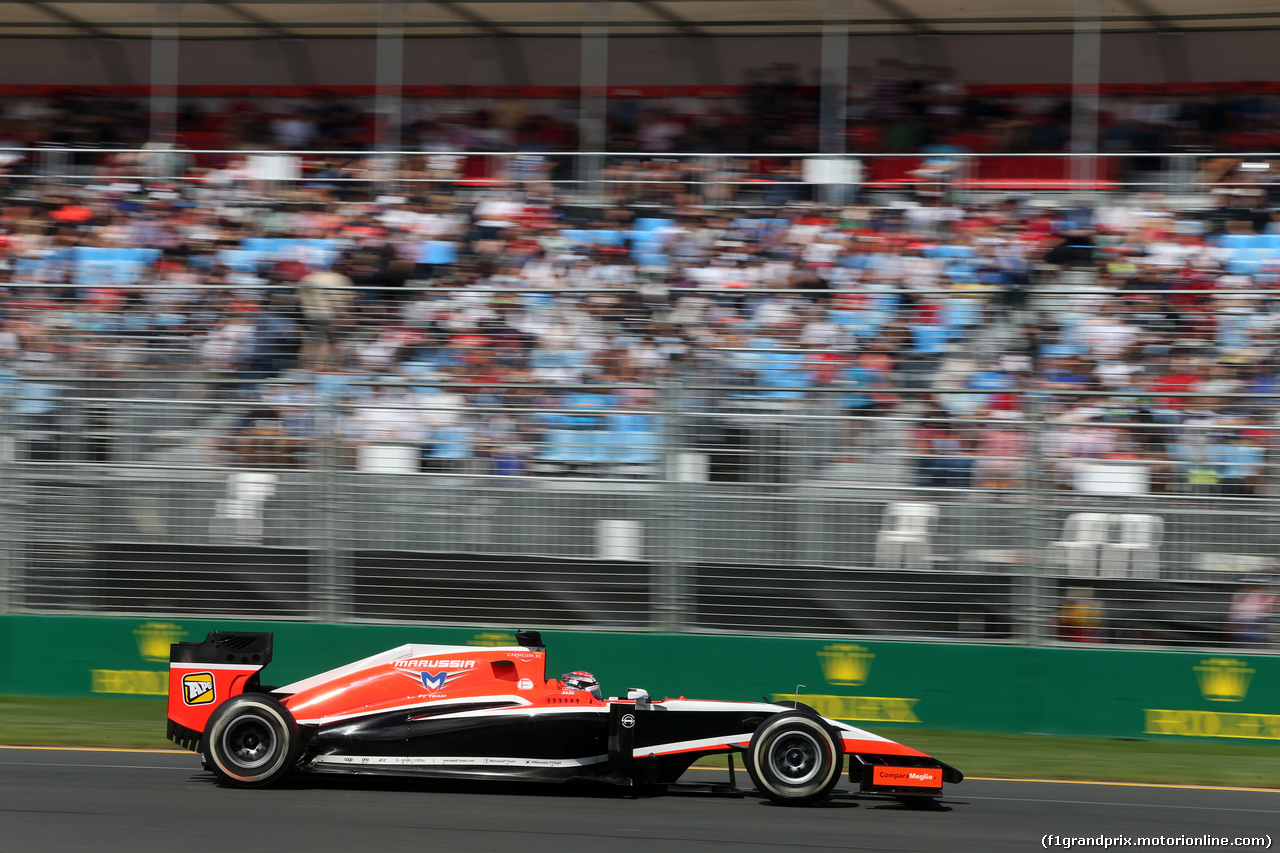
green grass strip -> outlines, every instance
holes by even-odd
[[[974,733],[896,728],[882,733],[954,765],[971,777],[1026,778],[1280,788],[1280,746],[1201,741],[1175,742]],[[176,748],[165,737],[165,702],[159,699],[77,698],[50,699],[0,696],[0,745]],[[723,758],[705,763],[723,765]]]
[[[166,703],[160,699],[92,698],[41,698],[0,696],[0,743],[7,745],[127,747],[134,748],[178,748],[166,739]]]

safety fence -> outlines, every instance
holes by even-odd
[[[765,158],[743,159],[743,193],[804,188],[801,196],[761,197],[731,214],[696,202],[734,206],[689,159],[597,155],[598,171],[579,182],[577,154],[562,187],[548,175],[512,179],[517,154],[478,155],[508,164],[495,174],[469,175],[468,155],[450,154],[453,172],[421,177],[442,196],[391,196],[420,180],[383,155],[336,153],[316,166],[269,159],[243,166],[155,149],[113,161],[105,151],[45,153],[9,173],[8,279],[0,296],[0,612],[174,614],[483,625],[516,620],[564,627],[1272,649],[1276,542],[1280,237],[1262,218],[1271,158],[1241,156],[1211,174],[1202,158],[1134,158],[1084,211],[1063,194],[1100,191],[1097,175],[985,186],[984,191],[1035,190],[1031,199],[967,205],[969,157],[913,167],[875,190],[919,196],[835,209],[808,204],[817,188],[853,194],[855,175],[805,157],[766,173]],[[576,202],[629,204],[626,219],[552,203],[560,192]],[[1132,163],[1188,196],[1144,197]],[[1226,203],[1206,189],[1247,189]]]
[[[463,388],[455,382],[347,377],[347,388],[326,400],[320,377],[274,377],[269,384],[159,372],[109,380],[26,375],[6,388],[2,477],[5,600],[8,611],[221,614],[276,618],[489,624],[511,620],[553,625],[816,635],[1270,647],[1268,587],[1276,545],[1275,431],[1271,399],[1241,394],[1229,401],[1248,414],[1219,412],[1225,400],[1185,396],[1176,411],[1213,405],[1214,416],[1198,419],[1110,395],[1030,393],[1016,409],[953,414],[935,408],[937,394],[894,384],[882,412],[861,411],[844,385],[794,388],[725,384],[725,376],[691,367],[652,384]],[[1250,604],[1262,611],[1262,621],[1233,623]]]
[[[1185,198],[1200,194],[1248,192],[1271,185],[1280,167],[1280,153],[1263,151],[1227,154],[1195,151],[1080,153],[1006,152],[977,153],[951,144],[926,153],[847,152],[738,154],[666,151],[313,150],[309,151],[188,149],[165,144],[137,149],[51,146],[27,147],[7,146],[0,183],[11,195],[77,188],[112,193],[144,191],[232,202],[279,201],[304,204],[332,198],[353,202],[462,193],[476,198],[494,190],[511,189],[572,204],[646,206],[660,211],[693,205],[719,209],[770,209],[796,203],[847,203],[859,198],[926,193],[973,201],[1027,192],[1056,197],[1078,193],[1151,192]]]

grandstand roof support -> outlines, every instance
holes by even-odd
[[[850,0],[824,0],[824,23],[821,41],[821,55],[820,126],[819,149],[823,154],[837,155],[845,153],[845,130],[847,111],[849,53],[849,24]]]
[[[496,26],[469,6],[452,0],[438,0],[438,5],[475,27],[487,36],[487,40],[491,45],[492,55],[500,67],[504,85],[515,86],[529,85],[531,79],[521,46],[520,39],[512,37],[511,31]]]
[[[377,33],[375,66],[376,116],[375,145],[380,150],[387,151],[400,150],[402,141],[403,107],[402,95],[404,72],[404,31],[405,15],[404,0],[379,0],[379,15]]]
[[[183,0],[185,39],[338,39],[372,37],[378,27],[374,0]],[[616,3],[611,32],[629,37],[668,37],[676,33],[690,37],[795,35],[820,36],[824,21],[820,3],[780,0],[632,0]],[[988,0],[960,4],[951,0],[858,0],[859,13],[849,24],[858,35],[944,36],[949,35],[1047,33],[1071,34],[1075,17],[1072,0],[1048,0],[1021,4]],[[565,12],[594,0],[416,0],[405,4],[409,39],[439,37],[574,37],[581,26],[581,16]],[[7,36],[146,39],[149,19],[139,19],[157,0],[18,0],[0,3],[0,31]],[[1220,0],[1213,4],[1149,0],[1113,0],[1103,6],[1101,20],[1105,33],[1231,31],[1280,28],[1280,14],[1275,3],[1258,0]]]
[[[246,8],[239,3],[228,0],[214,0],[213,5],[225,10],[236,17],[271,35],[290,78],[291,84],[303,86],[315,85],[317,81],[316,75],[308,54],[302,47],[301,36],[277,25],[260,15]]]
[[[581,152],[602,152],[606,144],[606,131],[609,35],[611,5],[610,0],[588,0],[584,4],[584,15],[580,43],[580,65],[579,144]],[[580,180],[598,182],[602,173],[603,161],[601,156],[585,156],[580,158],[582,173],[578,176]]]
[[[164,143],[176,141],[177,95],[179,80],[180,40],[180,24],[181,6],[178,0],[156,0],[153,5],[153,22],[150,41],[150,141]]]
[[[824,25],[821,39],[820,72],[819,151],[825,155],[837,156],[846,153],[846,138],[849,62],[849,17],[851,0],[824,0]],[[845,199],[839,197],[844,188],[834,183],[822,187],[828,203],[839,203]]]
[[[1075,9],[1076,18],[1073,34],[1071,151],[1078,154],[1098,151],[1098,117],[1100,106],[1101,0],[1076,0]],[[1078,155],[1072,162],[1072,179],[1091,185],[1095,178],[1094,158]]]
[[[109,38],[109,34],[102,29],[64,11],[39,0],[22,0],[22,5],[35,9],[71,27],[76,31],[95,38]]]
[[[1169,82],[1189,80],[1189,67],[1181,30],[1176,22],[1152,6],[1145,0],[1121,0],[1126,6],[1143,16],[1149,21],[1150,31],[1155,39],[1164,79]]]
[[[706,31],[691,24],[686,20],[655,0],[633,0],[633,3],[671,26],[681,36],[678,41],[673,42],[672,51],[691,62],[699,83],[706,85],[722,85],[724,81],[715,54],[714,41]]]
[[[136,78],[123,50],[120,40],[107,37],[94,40],[94,46],[99,58],[105,80],[110,84],[123,86],[134,85],[139,82]]]

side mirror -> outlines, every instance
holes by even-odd
[[[637,710],[649,710],[651,705],[648,691],[640,688],[628,688],[626,698],[635,701]]]

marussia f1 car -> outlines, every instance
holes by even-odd
[[[820,715],[804,704],[667,699],[652,702],[644,690],[630,689],[626,698],[604,698],[588,673],[571,673],[559,679],[545,678],[545,652],[539,632],[521,631],[514,647],[404,645],[282,687],[262,686],[259,673],[272,659],[273,636],[269,633],[212,632],[204,641],[172,645],[168,695],[168,738],[202,756],[204,765],[226,784],[239,787],[267,786],[292,772],[410,775],[450,779],[594,780],[644,790],[673,786],[696,759],[715,754],[730,754],[742,754],[749,776],[762,796],[783,805],[807,805],[826,799],[842,776],[845,755],[849,756],[849,779],[864,792],[908,798],[940,796],[943,784],[962,781],[960,771],[917,750]]]

